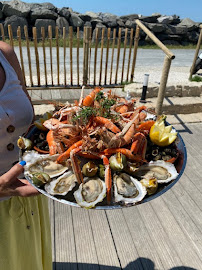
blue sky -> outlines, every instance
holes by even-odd
[[[193,20],[197,22],[202,22],[202,0],[166,0],[106,0],[48,0],[44,1],[38,0],[24,0],[24,2],[35,3],[49,2],[53,4],[57,7],[71,7],[75,11],[77,11],[81,13],[85,13],[86,11],[103,12],[109,12],[118,15],[125,15],[134,13],[141,14],[146,16],[151,14],[157,12],[163,15],[171,15],[175,14],[180,16],[181,19],[188,17]]]

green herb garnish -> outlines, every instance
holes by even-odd
[[[96,114],[96,110],[94,108],[90,107],[83,107],[76,116],[72,117],[72,121],[75,122],[75,121],[80,120],[85,124],[87,123],[87,122],[91,116],[95,116]]]

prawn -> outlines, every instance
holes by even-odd
[[[94,121],[99,125],[103,125],[108,129],[115,133],[121,132],[120,131],[120,129],[108,119],[100,116],[98,116],[94,118]]]
[[[82,145],[82,144],[83,143],[81,139],[80,141],[78,141],[75,143],[70,147],[63,153],[58,157],[56,161],[57,163],[61,163],[68,159],[70,156],[71,151],[76,148]]]
[[[88,107],[92,105],[94,101],[96,94],[101,91],[101,89],[97,87],[90,93],[90,94],[83,99],[83,106],[87,106]]]

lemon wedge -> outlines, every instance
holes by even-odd
[[[44,122],[52,117],[52,113],[48,112],[46,112],[43,116],[43,118],[40,118],[34,122],[34,125],[39,129],[45,131],[49,130],[44,126],[43,125]]]
[[[162,147],[167,146],[174,142],[176,140],[177,136],[177,132],[172,132],[172,125],[167,126],[166,127],[164,122],[165,116],[162,116],[162,117],[158,119],[152,127],[151,127],[149,135],[152,142],[157,145]]]

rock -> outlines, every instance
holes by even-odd
[[[11,25],[13,34],[13,37],[16,38],[17,36],[17,29],[19,25],[21,28],[21,33],[23,38],[24,36],[24,27],[25,25],[28,26],[28,22],[27,22],[26,18],[17,16],[18,15],[13,15],[11,16],[6,18],[4,24],[4,31],[6,36],[8,36],[8,25]]]
[[[197,43],[199,37],[199,33],[195,31],[191,31],[187,32],[187,40],[193,43]]]
[[[125,27],[125,26],[124,22],[120,19],[118,19],[117,22],[118,27]]]
[[[120,19],[124,21],[125,22],[128,20],[132,21],[136,19],[139,19],[139,15],[137,14],[132,14],[128,15],[120,16]]]
[[[3,7],[3,3],[1,2],[0,2],[0,9],[1,11]]]
[[[92,18],[90,19],[95,19],[99,18],[99,15],[98,14],[94,12],[89,11],[84,14],[89,16],[90,17]]]
[[[98,23],[102,23],[102,20],[98,19],[92,19],[91,22],[92,27],[95,28]]]
[[[104,18],[103,21],[103,25],[104,23],[107,27],[112,28],[113,28],[117,27],[118,23],[117,25],[117,20],[116,19],[112,19]]]
[[[143,16],[139,18],[141,21],[149,23],[156,23],[158,18],[159,18],[159,15],[153,15],[151,16]]]
[[[36,8],[32,10],[30,16],[31,21],[35,21],[37,19],[47,19],[56,20],[58,16],[58,14],[52,10],[47,9],[43,8]]]
[[[174,34],[181,35],[185,35],[187,32],[188,31],[186,26],[179,26],[179,23],[177,26],[169,25],[164,26],[166,27],[165,33],[169,35],[171,34],[172,36],[172,34],[176,35]]]
[[[130,28],[134,28],[135,29],[136,28],[136,24],[135,21],[127,20],[125,23],[125,27]]]
[[[58,26],[59,33],[62,37],[63,33],[63,27],[65,27],[66,36],[67,34],[68,36],[69,28],[69,24],[67,20],[65,19],[67,18],[62,17],[58,17],[56,21],[56,26]]]
[[[181,41],[182,40],[182,36],[178,35],[170,34],[172,35],[161,33],[157,35],[156,35],[161,41],[168,40],[172,40]]]
[[[105,21],[109,20],[107,21],[112,21],[117,20],[118,16],[110,13],[99,13],[99,18],[104,21],[107,20]]]
[[[157,19],[157,20],[159,23],[168,24],[176,24],[180,23],[180,21],[179,16],[175,15],[171,15],[173,16],[162,16]]]
[[[89,21],[87,22],[91,21],[92,17],[86,14],[79,14],[79,17],[85,22],[86,22]]]
[[[146,27],[154,33],[159,33],[165,31],[166,27],[166,26],[165,24],[155,23],[144,23]]]
[[[71,13],[71,15],[69,20],[71,27],[72,25],[75,30],[77,27],[82,27],[84,24],[83,20],[76,14],[75,13]]]
[[[180,44],[180,42],[175,40],[165,40],[162,42],[166,45],[172,45],[179,46]]]
[[[0,20],[2,20],[4,16],[4,15],[1,9],[0,10]]]
[[[56,7],[51,3],[47,2],[43,3],[33,3],[29,4],[30,6],[31,11],[37,8],[47,9],[51,10],[56,11]]]
[[[15,0],[8,2],[8,1],[3,4],[3,6],[2,11],[5,17],[9,17],[14,15],[22,17],[27,17],[30,11],[30,7],[29,4],[22,2],[19,0]]]
[[[92,42],[95,43],[96,33],[96,28],[98,28],[98,39],[99,43],[101,41],[102,33],[102,28],[106,29],[103,31],[105,31],[104,34],[104,41],[108,40],[107,39],[107,30],[105,26],[103,27],[96,27],[93,32],[92,38]],[[111,39],[113,36],[113,31],[111,31],[110,36]]]
[[[182,20],[177,26],[181,26],[186,27],[188,31],[191,31],[198,28],[199,26],[199,24],[195,22],[188,18],[186,18]]]
[[[86,27],[92,27],[92,26],[91,22],[87,21],[84,23],[85,28]]]
[[[35,26],[37,29],[37,36],[40,37],[41,35],[41,27],[44,27],[45,29],[45,36],[48,37],[48,27],[49,25],[52,26],[52,36],[55,37],[55,28],[56,24],[54,20],[48,19],[37,19],[35,22]]]
[[[63,17],[67,20],[68,20],[70,16],[70,12],[69,9],[68,9],[64,7],[63,8],[59,10],[58,14]]]

